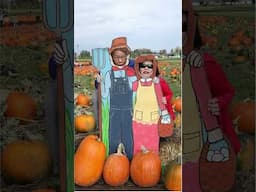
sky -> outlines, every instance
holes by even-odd
[[[86,50],[91,51],[91,49],[96,48],[110,47],[113,38],[121,36],[126,36],[127,38],[128,44],[132,50],[142,48],[147,48],[153,51],[158,51],[165,48],[168,52],[173,48],[178,46],[181,47],[181,8],[182,0],[74,0],[74,46],[75,52],[79,52],[82,50]]]

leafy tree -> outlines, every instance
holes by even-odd
[[[90,52],[86,50],[82,50],[80,53],[79,57],[80,59],[91,58],[90,53]]]
[[[166,55],[167,53],[166,49],[162,49],[164,50],[160,50],[159,53],[162,55]]]

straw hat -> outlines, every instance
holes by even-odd
[[[109,49],[110,55],[114,50],[119,49],[120,49],[124,48],[128,50],[128,52],[131,52],[131,50],[129,46],[127,44],[127,38],[125,37],[118,37],[114,39],[113,38],[111,48]]]

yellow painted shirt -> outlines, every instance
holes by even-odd
[[[154,83],[153,83],[149,86],[142,86],[140,81],[139,80],[138,85],[136,98],[136,102],[134,108],[134,113],[133,120],[145,124],[157,124],[160,116],[159,115],[159,107],[156,94],[155,92]]]

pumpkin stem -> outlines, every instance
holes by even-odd
[[[141,145],[141,149],[143,153],[146,153],[150,151],[143,145]]]
[[[123,144],[124,143],[121,143],[118,145],[117,154],[125,154],[126,156],[125,148]]]

